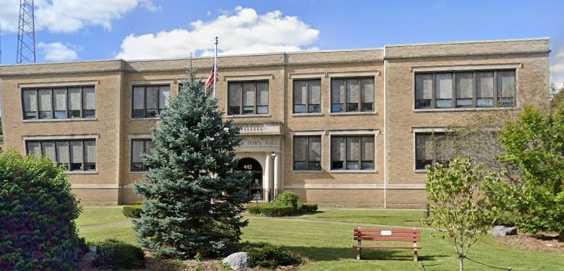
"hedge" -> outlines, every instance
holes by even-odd
[[[313,213],[317,212],[318,208],[318,205],[316,204],[302,204],[300,207],[300,213],[304,214]]]
[[[256,215],[260,215],[272,217],[289,216],[313,213],[317,212],[318,206],[315,204],[302,204],[298,197],[295,193],[289,192],[284,192],[279,195],[276,200],[270,203],[265,203],[255,204],[248,206],[248,210],[250,214]]]
[[[256,215],[261,215],[273,217],[288,216],[297,215],[296,209],[292,207],[286,206],[280,206],[275,204],[267,203],[262,203],[264,204],[259,204],[253,205],[249,207],[248,208],[249,213]]]

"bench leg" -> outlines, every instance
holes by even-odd
[[[417,242],[414,242],[413,245],[413,261],[416,262],[418,261],[418,255]]]
[[[356,259],[359,260],[361,259],[361,240],[358,240],[357,244],[356,255]]]

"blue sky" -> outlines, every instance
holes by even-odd
[[[266,1],[110,0],[37,0],[37,20],[38,62],[88,60],[123,58],[131,59],[149,58],[188,57],[193,50],[197,56],[210,54],[213,36],[220,35],[220,47],[223,54],[254,53],[258,52],[363,48],[372,48],[392,44],[547,37],[551,37],[553,81],[564,82],[564,0],[530,1],[454,1],[438,0],[416,1],[330,1],[308,0]],[[0,0],[0,23],[3,29],[2,40],[2,64],[15,63],[16,31],[18,0]]]

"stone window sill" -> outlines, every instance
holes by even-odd
[[[423,113],[426,112],[462,112],[483,111],[495,111],[514,110],[518,108],[514,107],[493,107],[485,108],[487,107],[483,107],[479,108],[439,108],[419,109],[414,109],[414,112],[418,113],[419,112]]]
[[[92,121],[96,121],[99,119],[95,118],[76,118],[72,119],[26,119],[22,120],[22,122],[27,123],[42,123],[61,122],[75,122]]]

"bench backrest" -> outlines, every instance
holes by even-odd
[[[356,227],[354,230],[354,240],[381,241],[408,241],[413,242],[420,241],[421,237],[421,232],[419,229],[411,228],[413,229],[405,228],[375,227],[368,228]]]

